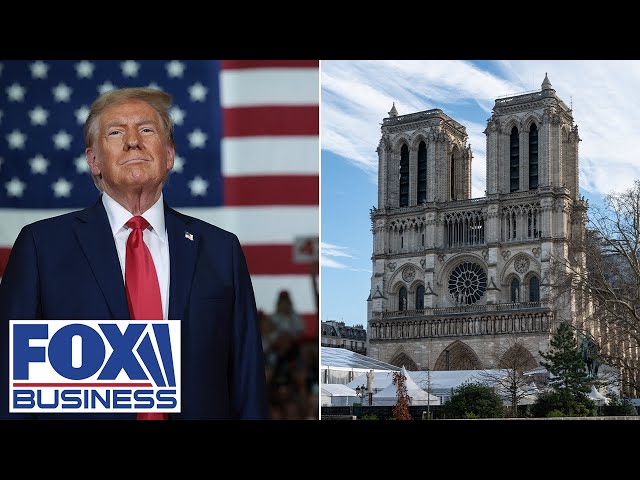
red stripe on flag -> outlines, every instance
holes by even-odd
[[[319,68],[319,60],[223,60],[221,64],[221,69],[242,69],[265,68]]]
[[[253,107],[241,107],[227,108],[223,110],[223,137],[278,135],[319,135],[319,105],[312,106],[275,106]]]
[[[315,314],[301,314],[305,324],[305,329],[303,333],[303,340],[317,339],[319,330],[318,320],[318,316]]]
[[[6,267],[11,250],[11,248],[1,247],[0,248],[0,277],[3,275]]]
[[[287,176],[258,176],[224,177],[224,206],[273,205],[319,205],[319,179],[318,175],[305,176],[297,175]]]
[[[265,245],[241,245],[245,255],[250,273],[253,275],[304,274],[311,274],[311,268],[309,264],[294,263],[293,258],[293,245]]]

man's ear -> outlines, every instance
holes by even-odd
[[[92,147],[87,147],[85,150],[85,154],[86,160],[91,172],[95,177],[101,174],[100,168],[99,168],[96,156],[93,151]]]
[[[167,149],[167,172],[171,171],[174,165],[175,153],[175,147],[170,145]]]

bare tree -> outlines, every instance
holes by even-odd
[[[552,255],[549,273],[554,285],[553,299],[557,301],[570,290],[578,293],[575,308],[579,317],[585,319],[584,324],[575,324],[578,334],[594,337],[596,345],[596,354],[607,364],[620,369],[621,388],[628,395],[637,397],[640,387],[640,180],[636,180],[633,186],[626,191],[605,195],[602,207],[589,207],[584,236],[580,228],[573,228],[567,256]]]
[[[533,376],[524,373],[538,366],[532,355],[523,343],[517,339],[508,339],[506,343],[495,351],[493,355],[494,363],[500,370],[485,370],[479,373],[479,377],[486,383],[494,387],[500,396],[508,398],[510,402],[510,413],[512,417],[517,417],[517,408],[521,401],[536,394],[536,389]]]

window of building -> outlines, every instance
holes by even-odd
[[[511,302],[515,303],[520,301],[519,298],[519,294],[520,284],[519,279],[515,278],[513,278],[511,282],[511,290],[510,288],[511,295]]]
[[[416,310],[420,310],[424,308],[424,298],[425,290],[424,286],[421,285],[417,287],[416,292],[416,297],[415,306]]]
[[[418,150],[418,179],[417,203],[420,204],[426,202],[427,194],[427,147],[424,141],[420,142]]]
[[[532,302],[537,302],[540,300],[539,287],[539,280],[536,276],[532,276],[529,282],[529,301]]]
[[[538,131],[537,126],[533,124],[530,129],[529,134],[529,190],[538,189]]]
[[[517,127],[513,126],[510,137],[510,192],[515,192],[519,190],[519,135]]]
[[[455,158],[453,153],[452,152],[450,163],[450,192],[451,200],[456,200],[455,189],[455,181],[456,183],[455,174]]]
[[[407,309],[407,291],[405,287],[401,287],[399,291],[399,306],[398,310],[403,311]]]
[[[404,207],[409,205],[409,150],[407,145],[403,145],[401,149],[400,168],[400,202],[399,206]]]

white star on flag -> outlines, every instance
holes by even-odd
[[[54,196],[59,198],[60,197],[69,197],[72,189],[72,184],[64,178],[60,178],[51,185],[54,192]]]
[[[38,155],[29,160],[30,167],[33,174],[46,174],[49,163],[47,159],[43,155],[39,154]]]
[[[194,196],[206,195],[205,194],[208,187],[209,183],[200,176],[196,176],[193,180],[191,180],[188,184],[191,190],[191,194]]]
[[[175,106],[171,108],[170,113],[175,125],[179,125],[180,126],[183,124],[185,116],[186,116],[186,112],[178,107],[179,106]]]
[[[188,89],[190,96],[191,100],[197,102],[203,102],[207,94],[208,90],[206,87],[199,82],[193,85]]]
[[[19,84],[15,83],[10,86],[6,88],[6,90],[9,101],[16,102],[21,102],[24,100],[26,89]]]
[[[85,61],[81,61],[74,66],[76,70],[78,78],[85,78],[87,79],[92,77],[95,66],[91,62]]]
[[[191,148],[204,148],[207,138],[207,134],[200,130],[201,129],[196,129],[188,135],[189,144]]]
[[[176,77],[182,78],[184,73],[185,68],[184,64],[178,61],[170,61],[165,66],[167,71],[170,78],[178,78]]]
[[[31,120],[31,125],[46,125],[49,113],[49,112],[38,105],[28,113]]]
[[[90,110],[88,106],[84,105],[82,105],[82,106],[74,111],[74,113],[76,120],[79,125],[84,125],[84,123],[89,114]]]
[[[33,78],[40,79],[46,79],[47,77],[48,68],[49,68],[47,64],[41,61],[37,61],[30,65],[31,74]]]
[[[98,86],[98,92],[101,94],[105,93],[112,90],[116,88],[114,84],[109,81],[107,81],[102,84]]]
[[[85,155],[80,155],[74,159],[74,164],[76,168],[76,172],[79,173],[86,173],[90,171],[89,167],[87,163]]]
[[[16,129],[11,132],[11,133],[6,136],[10,149],[23,149],[27,138],[23,133]]]
[[[26,187],[26,184],[16,177],[13,177],[9,182],[5,183],[6,190],[9,197],[22,197],[24,191]]]
[[[140,66],[137,62],[130,60],[121,63],[122,75],[125,77],[137,77]]]
[[[72,89],[64,83],[60,83],[51,90],[53,94],[56,102],[69,102],[72,93]]]
[[[53,137],[54,144],[56,149],[61,150],[68,150],[70,147],[72,139],[72,136],[65,131],[60,129]]]
[[[183,171],[184,166],[185,162],[183,158],[179,155],[175,155],[174,160],[174,165],[172,171],[174,171],[178,173],[182,173]]]

